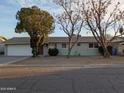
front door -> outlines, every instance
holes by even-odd
[[[39,49],[39,55],[43,55],[43,46],[40,46]]]

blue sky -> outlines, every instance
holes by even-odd
[[[25,33],[20,33],[22,34],[15,33],[15,29],[17,21],[15,17],[16,14],[18,10],[20,10],[21,7],[36,5],[40,7],[40,8],[48,11],[53,15],[55,15],[56,12],[57,14],[60,10],[60,8],[58,8],[54,3],[53,5],[52,0],[5,0],[0,0],[0,37],[1,35],[7,37],[7,38],[18,37],[22,37],[22,36],[24,37],[29,36]],[[59,26],[57,25],[53,34],[49,35],[52,36],[65,36],[65,33],[63,31],[59,30]],[[122,6],[121,6],[124,10],[124,0],[119,0],[120,1]],[[88,35],[85,33],[83,33],[83,35]],[[37,2],[37,1],[41,1],[42,2]],[[27,2],[25,3],[24,1],[25,1]],[[116,1],[117,1],[117,0],[113,0]]]
[[[20,33],[22,34],[15,33],[15,28],[17,21],[15,17],[16,14],[18,10],[20,10],[21,7],[35,5],[39,5],[37,6],[42,7],[42,9],[44,9],[48,11],[52,14],[55,14],[53,13],[60,10],[56,8],[58,6],[53,5],[51,1],[42,0],[44,1],[40,3],[33,2],[27,3],[25,6],[25,2],[24,4],[23,0],[0,0],[0,12],[1,10],[0,17],[0,35],[4,36],[8,38],[16,37],[20,37],[24,36],[24,37],[28,36],[27,33]],[[56,28],[53,34],[49,35],[52,36],[65,36],[65,33],[61,31],[60,31],[58,26],[56,26]],[[35,1],[37,0],[33,0]]]

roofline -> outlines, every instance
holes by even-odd
[[[29,44],[31,43],[3,43],[6,45],[20,45]],[[63,42],[46,42],[49,43],[69,43],[67,42],[61,41]],[[77,42],[80,43],[97,43],[95,42]]]
[[[9,45],[20,45],[31,44],[29,43],[4,43],[2,44]]]
[[[10,43],[8,42],[7,44],[6,40],[4,43],[3,41],[3,44],[8,45],[19,45],[30,44],[30,42],[16,42],[12,43],[14,42]],[[96,43],[98,41],[94,40],[96,41],[80,41],[79,39],[78,43]],[[49,42],[49,41],[45,43],[68,43],[68,41],[53,41]],[[93,36],[83,36],[80,38],[93,38]],[[56,37],[48,37],[51,38],[67,38],[65,39],[69,38],[65,36],[66,37],[62,36],[64,37],[58,37],[60,36]],[[10,39],[10,40],[14,38],[31,38],[29,37],[14,37]],[[118,43],[123,41],[114,41],[111,43]],[[74,41],[73,40],[73,42],[74,42]]]

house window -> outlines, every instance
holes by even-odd
[[[44,47],[48,47],[47,48],[49,47],[48,44],[48,43],[43,44],[46,46]]]
[[[98,48],[98,43],[89,43],[89,48]]]
[[[77,46],[80,46],[82,44],[78,43],[77,42]]]
[[[66,48],[66,43],[62,43],[62,48]]]
[[[98,48],[98,43],[94,43],[94,48]]]
[[[89,43],[89,48],[93,48],[93,43]]]

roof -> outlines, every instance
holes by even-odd
[[[49,37],[48,42],[68,42],[68,37]],[[79,37],[78,43],[79,42],[85,42],[83,43],[88,42],[96,42],[96,41],[94,37]],[[75,42],[75,39],[77,38],[73,37],[72,40],[72,42]]]
[[[4,44],[30,44],[30,38],[28,37],[14,37],[4,42]]]
[[[28,37],[14,37],[4,42],[4,44],[30,44],[30,38]],[[48,39],[48,43],[57,43],[61,42],[64,43],[68,42],[68,37],[49,37]],[[78,42],[83,43],[97,42],[96,41],[94,37],[80,37],[78,41]],[[117,42],[122,41],[121,39],[117,39],[113,42]],[[74,42],[75,38],[75,36],[72,41]]]

